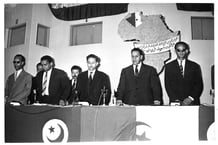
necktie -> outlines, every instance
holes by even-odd
[[[136,65],[135,68],[135,76],[138,76],[138,65]]]
[[[17,76],[17,70],[14,75],[14,79],[16,82]]]
[[[76,80],[73,80],[72,88],[75,89],[76,87]]]
[[[89,77],[89,83],[93,82],[92,81],[92,72],[90,72]]]
[[[42,95],[45,95],[45,91],[47,86],[47,72],[45,72],[45,75],[42,86]]]
[[[88,79],[88,95],[90,95],[91,86],[92,80],[92,72],[90,72]]]
[[[180,64],[179,66],[181,75],[183,76],[183,70],[182,61],[181,59]]]

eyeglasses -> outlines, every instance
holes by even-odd
[[[14,64],[19,64],[21,62],[19,61],[13,61]]]
[[[175,50],[178,52],[185,52],[187,50],[185,49],[181,49],[183,50],[177,49]]]

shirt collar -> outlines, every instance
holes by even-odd
[[[177,59],[178,64],[180,65],[180,64],[182,60],[182,64],[184,67],[186,60],[187,59],[179,60],[181,59]]]
[[[52,71],[52,67],[51,69],[47,71],[47,76],[49,73],[50,75]],[[43,72],[46,73],[46,71]]]
[[[138,65],[137,63],[137,67],[139,71],[140,70],[142,63],[141,61]],[[133,66],[135,70],[136,65],[133,65]]]
[[[14,73],[17,73],[17,78],[19,76],[23,69],[20,69]]]
[[[94,76],[94,75],[96,71],[97,70],[89,71],[88,69],[88,74],[89,76],[92,71],[92,76]]]

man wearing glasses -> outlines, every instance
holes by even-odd
[[[6,103],[14,102],[18,102],[21,104],[27,104],[27,99],[31,91],[32,81],[32,76],[23,69],[23,68],[25,65],[25,58],[23,55],[19,54],[17,54],[14,58],[13,65],[14,63],[15,72],[9,76],[6,83],[5,92],[5,99]]]
[[[177,102],[182,105],[200,105],[200,97],[203,89],[203,85],[202,76],[200,65],[194,62],[187,59],[188,56],[190,51],[189,50],[189,46],[187,43],[183,42],[177,42],[175,46],[175,50],[177,57],[178,58],[174,60],[166,65],[165,70],[165,87],[170,100],[170,103]]]

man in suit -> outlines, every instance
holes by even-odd
[[[108,105],[110,101],[111,90],[109,76],[106,74],[102,72],[97,69],[99,67],[100,63],[100,58],[97,56],[93,54],[91,54],[86,57],[87,62],[88,70],[79,74],[78,79],[78,83],[77,88],[79,95],[79,101],[85,101],[93,105],[100,105],[106,103],[104,104]]]
[[[162,103],[162,91],[160,81],[157,73],[155,69],[155,68],[152,67],[143,63],[144,58],[144,54],[142,50],[138,48],[135,48],[131,50],[132,64],[133,62],[133,64],[123,69],[122,70],[118,87],[117,92],[118,93],[117,100],[117,105],[127,104],[132,105],[161,105]]]
[[[35,82],[36,76],[32,78],[32,86],[30,95],[28,97],[27,104],[33,104],[35,102],[36,98],[36,83]],[[42,64],[39,62],[38,64],[37,62],[36,69],[37,73],[43,70]]]
[[[40,103],[52,104],[57,105],[65,105],[65,102],[68,97],[70,93],[70,85],[69,80],[67,74],[63,71],[59,69],[53,67],[54,65],[54,61],[52,57],[47,55],[41,57],[41,63],[43,67],[43,71],[39,72],[36,77],[35,82],[36,80],[36,85],[37,101]]]
[[[165,84],[166,90],[170,100],[170,103],[175,102],[180,102],[180,104],[185,105],[199,105],[200,103],[200,98],[203,88],[203,84],[201,70],[200,66],[196,63],[187,59],[189,52],[189,46],[187,43],[183,42],[177,42],[175,46],[175,50],[177,57],[178,58],[174,60],[166,65],[165,70]]]
[[[25,62],[25,58],[23,55],[19,54],[17,54],[14,58],[13,65],[14,63],[15,73],[11,74],[8,78],[6,83],[5,94],[6,103],[14,102],[18,102],[22,104],[27,104],[27,99],[31,91],[32,81],[32,76],[24,70]]]
[[[71,87],[71,91],[70,95],[68,99],[68,104],[72,104],[73,102],[77,102],[78,100],[78,92],[76,88],[77,84],[77,80],[78,76],[82,71],[81,67],[80,67],[76,65],[75,65],[71,67],[71,73],[72,79],[70,81]]]

